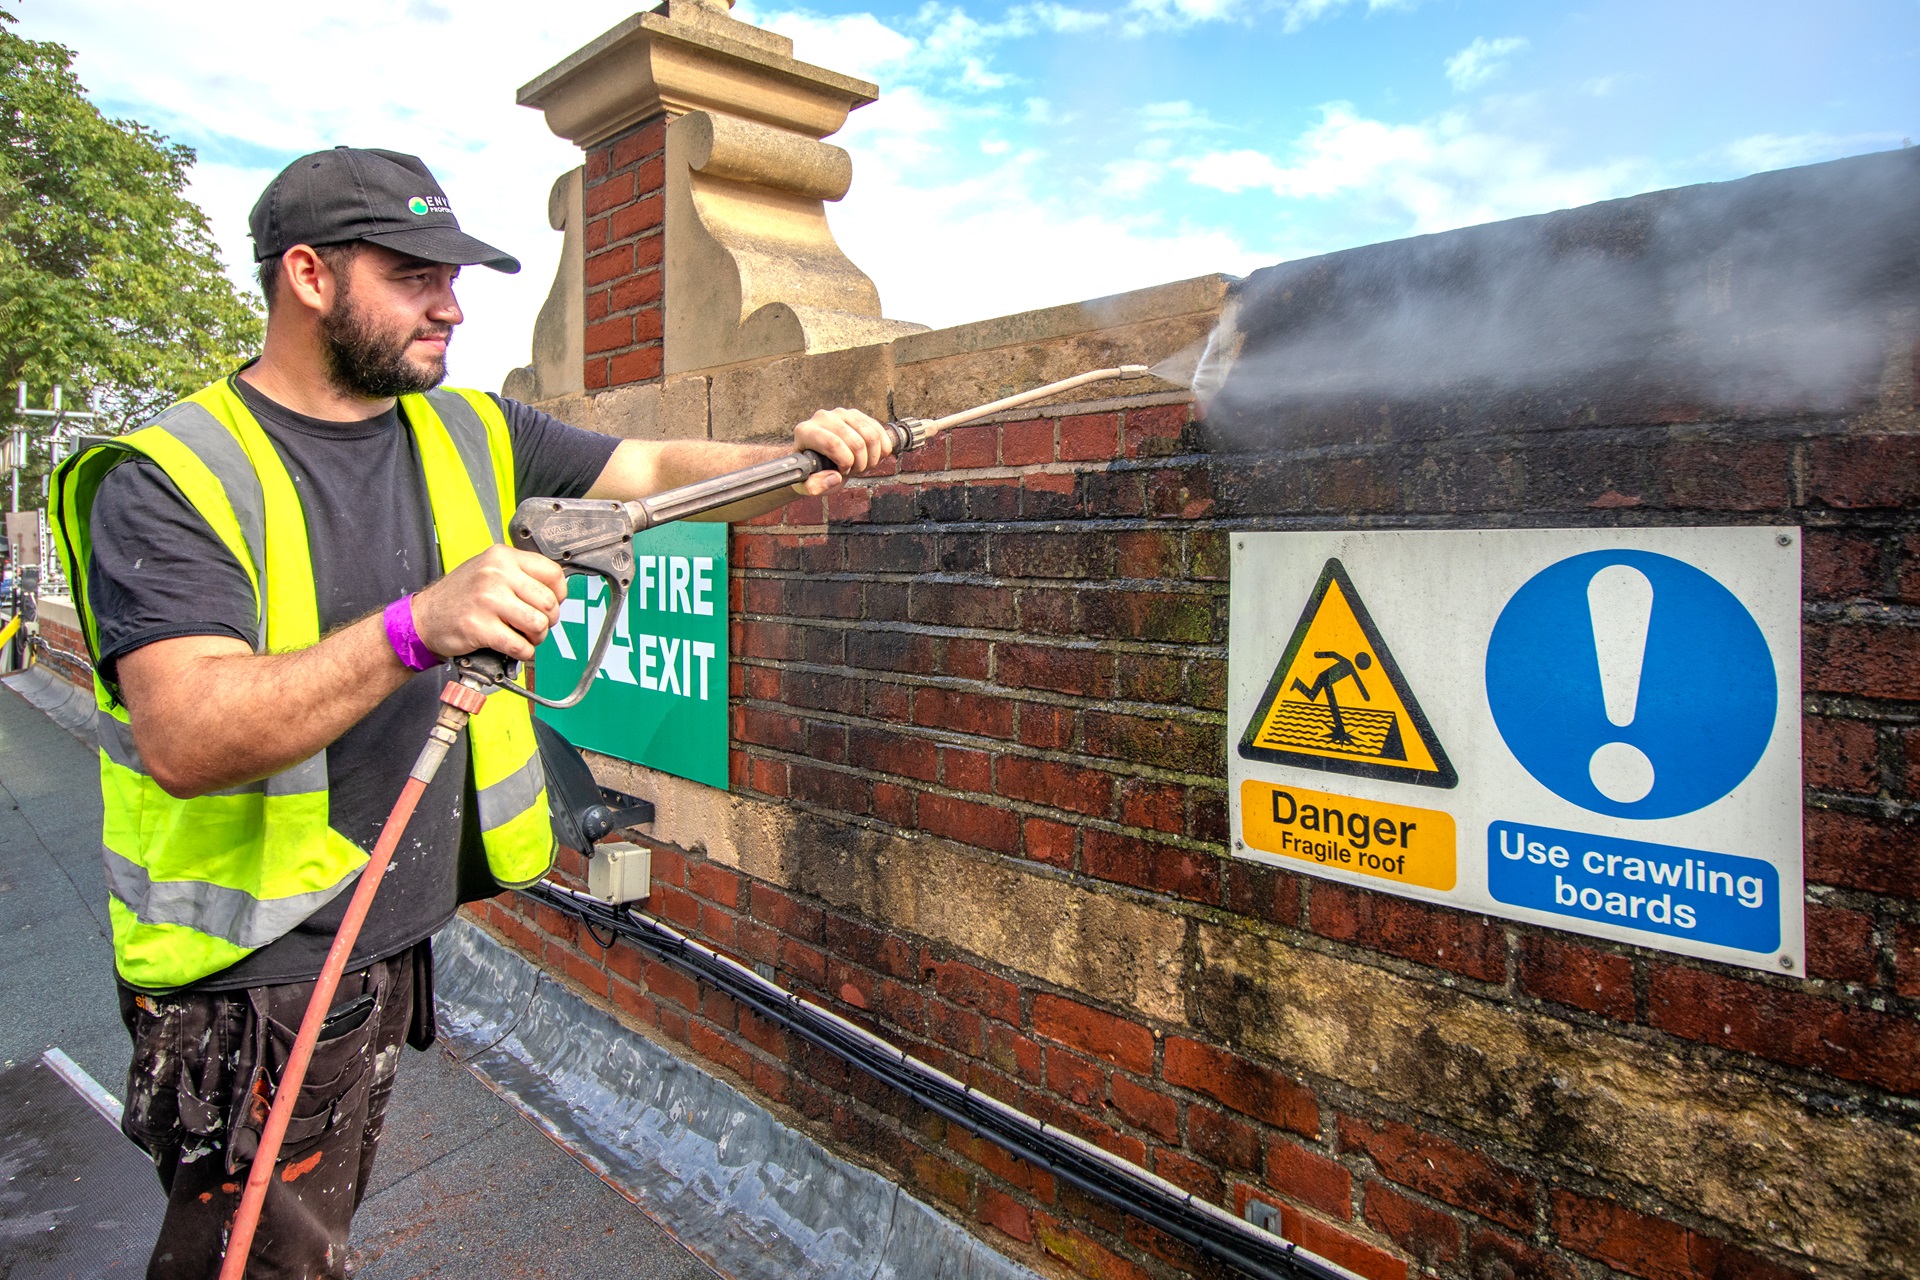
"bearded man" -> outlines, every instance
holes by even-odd
[[[132,433],[68,461],[56,476],[55,519],[95,668],[104,809],[103,847],[122,1013],[133,1042],[123,1129],[151,1154],[170,1201],[147,1275],[168,1280],[213,1276],[274,1089],[355,879],[436,715],[448,657],[487,647],[526,661],[558,616],[565,578],[552,561],[502,545],[503,521],[523,495],[634,499],[780,455],[781,447],[612,440],[487,393],[441,389],[448,343],[463,317],[453,289],[460,265],[517,271],[515,259],[462,232],[440,187],[415,156],[340,147],[299,158],[271,182],[250,216],[268,318],[261,356]],[[553,857],[543,780],[524,701],[474,722],[419,803],[334,997],[270,1183],[249,1276],[344,1276],[350,1223],[368,1180],[402,1044],[432,1042],[430,938],[462,903],[543,877]],[[818,450],[846,475],[870,469],[892,450],[888,434],[866,414],[837,408],[795,427],[793,448]],[[744,519],[785,499],[769,497],[712,516]],[[809,494],[841,482],[826,471],[805,483]]]

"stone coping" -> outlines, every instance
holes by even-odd
[[[1221,309],[1235,281],[1232,277],[1216,273],[1093,299],[976,321],[898,338],[891,343],[895,364],[907,364],[1060,338]]]
[[[518,104],[535,106],[555,87],[586,64],[634,38],[660,33],[686,43],[702,45],[743,61],[754,62],[815,81],[869,101],[877,99],[879,90],[876,84],[785,56],[766,41],[747,42],[754,35],[766,35],[760,29],[737,23],[748,30],[734,34],[681,22],[650,12],[642,12],[623,20],[520,88],[515,96]],[[781,40],[790,50],[792,41]]]
[[[629,17],[518,89],[516,103],[546,112],[550,129],[584,147],[594,146],[666,108],[671,111],[719,108],[820,137],[838,130],[850,110],[877,100],[879,89],[875,84],[791,58],[791,42],[693,3],[669,4],[670,13],[646,12]]]
[[[36,606],[38,619],[42,621],[50,621],[77,631],[81,630],[77,612],[71,598],[62,596],[44,595],[37,598]]]

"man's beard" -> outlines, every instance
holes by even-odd
[[[441,383],[447,374],[444,353],[423,365],[410,361],[406,353],[416,338],[451,335],[451,326],[433,325],[398,335],[376,331],[354,305],[349,292],[343,286],[332,309],[320,318],[321,332],[327,351],[331,380],[338,389],[371,400],[427,391]]]

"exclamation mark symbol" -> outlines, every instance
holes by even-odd
[[[1616,564],[1600,570],[1589,582],[1588,597],[1605,712],[1612,725],[1625,728],[1636,719],[1642,671],[1653,600],[1651,580],[1634,567]],[[1654,788],[1655,774],[1651,760],[1637,746],[1614,740],[1601,745],[1590,758],[1589,773],[1594,786],[1604,796],[1618,803],[1633,803],[1645,797]]]

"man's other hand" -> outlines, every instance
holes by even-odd
[[[893,436],[880,423],[859,410],[838,408],[819,411],[794,429],[794,442],[796,450],[812,450],[826,457],[835,470],[818,472],[796,488],[807,495],[819,495],[841,484],[847,475],[857,475],[872,469],[893,452]]]
[[[412,607],[416,632],[429,650],[444,657],[455,657],[481,649],[493,649],[513,659],[528,661],[559,615],[560,603],[566,592],[565,575],[558,565],[541,555],[496,544],[414,596]]]

